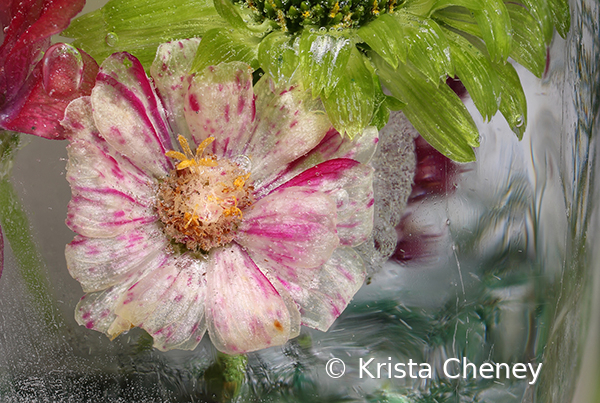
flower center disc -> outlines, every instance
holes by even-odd
[[[243,4],[255,13],[259,20],[266,18],[276,21],[285,32],[296,32],[307,26],[312,26],[328,28],[356,28],[365,24],[383,13],[393,13],[397,5],[404,1],[389,0],[267,0],[234,0],[234,2]]]
[[[179,140],[185,154],[173,151],[167,152],[167,156],[182,160],[159,186],[158,191],[157,210],[166,234],[175,241],[186,246],[190,251],[208,251],[213,248],[227,244],[232,241],[242,219],[242,210],[253,203],[253,186],[249,180],[250,174],[233,161],[224,158],[218,159],[213,155],[201,157],[204,148],[215,139],[211,138],[204,141],[193,156],[186,140],[180,135]]]

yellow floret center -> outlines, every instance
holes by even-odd
[[[193,251],[207,251],[215,247],[225,245],[232,241],[243,216],[242,210],[253,203],[253,187],[250,179],[250,174],[235,162],[225,158],[218,159],[215,155],[203,155],[206,148],[214,141],[213,137],[208,138],[200,143],[194,154],[184,136],[178,137],[183,152],[167,151],[166,156],[180,161],[158,188],[157,209],[160,218],[164,225],[164,231],[171,239]]]

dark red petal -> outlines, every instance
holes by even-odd
[[[73,100],[81,96],[90,95],[95,82],[99,67],[92,57],[66,44],[56,44],[48,49],[43,59],[38,64],[15,98],[17,101],[0,109],[0,126],[12,130],[36,135],[51,139],[64,139],[66,134],[60,122],[63,118],[66,106]]]
[[[22,0],[20,1],[10,1],[1,8],[2,20],[8,21],[2,45],[0,47],[0,106],[12,101],[23,85],[43,54],[44,50],[50,46],[50,36],[60,32],[68,26],[71,20],[84,6],[86,0]]]

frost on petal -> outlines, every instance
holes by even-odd
[[[173,167],[171,162],[164,154],[173,148],[162,105],[144,71],[143,67],[136,58],[126,53],[119,53],[111,56],[104,61],[97,76],[97,81],[91,96],[95,123],[101,134],[110,145],[140,168],[158,177],[165,176]]]
[[[70,103],[66,110],[65,118],[61,123],[69,135],[71,143],[67,148],[69,156],[69,161],[67,167],[67,179],[73,188],[111,188],[132,196],[139,201],[150,204],[153,196],[153,180],[145,173],[141,171],[128,160],[122,156],[101,137],[93,121],[92,108],[89,97],[82,97]]]
[[[256,259],[267,270],[280,281],[300,308],[302,324],[323,331],[327,331],[334,321],[340,315],[363,284],[366,274],[365,267],[359,255],[350,247],[340,247],[335,250],[329,260],[318,269],[295,269],[291,267],[263,261]]]
[[[113,237],[130,231],[141,225],[151,223],[158,220],[156,213],[151,207],[138,201],[130,195],[110,187],[102,188],[72,187],[72,197],[69,204],[66,222],[69,228],[81,235],[89,237]]]
[[[240,62],[222,64],[207,67],[203,72],[194,76],[191,80],[184,106],[185,116],[196,145],[212,135],[216,140],[206,149],[219,156],[224,156],[230,158],[240,154],[244,146],[248,141],[255,116],[255,103],[252,82],[252,72],[249,66]]]
[[[282,185],[279,189],[284,189],[297,186],[302,186],[317,190],[330,196],[336,201],[337,217],[337,233],[341,244],[352,246],[359,245],[367,240],[372,231],[374,210],[373,185],[373,168],[350,159],[335,159],[320,164],[305,171]]]
[[[244,211],[244,218],[238,232],[237,242],[248,249],[258,253],[266,259],[295,267],[304,267],[308,268],[320,266],[328,260],[332,252],[340,244],[336,231],[336,206],[334,200],[325,194],[306,187],[291,187],[273,193],[257,202],[250,208]]]
[[[151,225],[130,231],[112,238],[89,238],[78,236],[66,247],[65,255],[69,272],[74,279],[80,282],[84,292],[100,291],[124,281],[139,270],[140,266],[146,263],[149,258],[168,246],[167,240],[155,227]]]
[[[206,289],[206,261],[185,256],[167,257],[161,265],[132,286],[123,294],[118,302],[115,312],[119,317],[135,326],[143,328],[154,338],[154,346],[163,351],[175,348],[191,350],[199,343],[206,329],[204,317],[204,312]]]
[[[281,89],[271,89],[271,80],[265,75],[254,87],[256,98],[256,127],[250,140],[243,153],[252,159],[252,176],[254,180],[270,183],[284,171],[289,164],[312,150],[324,137],[331,127],[330,123],[318,100],[313,100],[309,92],[298,86]]]
[[[229,247],[215,249],[211,254],[211,263],[207,275],[206,321],[211,340],[217,349],[228,354],[238,354],[283,344],[289,339],[298,336],[300,316],[295,304],[279,292],[240,246],[233,244]]]
[[[150,70],[159,95],[163,102],[167,111],[166,116],[172,132],[179,135],[184,135],[192,145],[192,139],[184,113],[184,103],[189,85],[188,74],[197,49],[200,42],[200,38],[193,38],[161,44],[158,48],[155,59]]]

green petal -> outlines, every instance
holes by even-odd
[[[545,43],[549,44],[552,38],[554,29],[550,7],[547,0],[520,0],[527,8],[534,17],[539,23],[541,27],[543,34]]]
[[[318,97],[322,91],[327,98],[346,71],[346,66],[350,56],[351,50],[354,46],[351,40],[345,36],[343,32],[338,33],[324,33],[316,31],[312,33],[313,29],[305,29],[300,39],[300,63],[302,68],[303,80],[306,86],[312,89],[312,93],[313,97]]]
[[[483,0],[484,6],[482,10],[473,12],[474,17],[478,24],[481,31],[482,37],[485,42],[491,57],[493,61],[506,61],[512,46],[511,41],[511,35],[512,29],[510,17],[504,3],[500,0]]]
[[[270,75],[276,83],[284,81],[290,81],[297,70],[299,63],[299,58],[297,54],[297,39],[287,34],[280,31],[276,31],[269,34],[262,40],[258,48],[258,59],[260,66],[265,73]]]
[[[258,24],[253,21],[254,17],[247,8],[248,12],[244,13],[243,9],[239,8],[229,0],[214,0],[214,6],[219,15],[234,28],[242,31],[246,30],[255,33],[262,34],[277,26],[276,23],[266,18],[262,24]]]
[[[502,90],[500,108],[499,108],[511,128],[521,141],[527,125],[527,106],[525,94],[518,75],[513,66],[509,63],[503,64],[498,63],[493,66],[498,75]]]
[[[407,45],[402,39],[403,26],[391,14],[384,14],[375,20],[358,29],[357,34],[374,51],[380,55],[384,60],[395,68],[397,68],[399,58],[402,62],[406,62],[407,56]]]
[[[394,69],[380,57],[373,55],[372,59],[377,67],[379,76],[386,88],[397,98],[406,103],[403,111],[413,125],[429,144],[448,157],[459,162],[468,162],[476,160],[472,147],[479,146],[479,133],[468,111],[455,93],[446,85],[431,82],[416,69],[409,64],[400,64],[398,70]]]
[[[464,37],[449,30],[445,30],[445,34],[449,40],[451,52],[455,68],[455,74],[465,86],[475,105],[483,117],[488,120],[495,115],[498,110],[501,89],[498,77],[487,54],[485,54]]]
[[[353,47],[345,71],[337,85],[328,97],[322,97],[322,100],[329,117],[336,130],[342,134],[347,134],[351,139],[363,132],[364,128],[370,123],[373,115],[375,91],[372,72],[366,67],[361,53]]]
[[[193,1],[185,0],[111,0],[102,8],[73,20],[69,28],[61,35],[75,39],[73,45],[86,51],[100,63],[113,52],[128,51],[139,59],[145,67],[149,68],[155,56],[157,47],[162,43],[178,39],[203,36],[209,29],[225,26],[225,22],[218,14],[213,5],[212,0],[197,0]]]
[[[568,0],[548,0],[550,12],[551,13],[554,25],[561,37],[565,38],[570,28],[570,13]]]
[[[227,0],[213,0],[215,9],[223,19],[227,21],[233,28],[240,29],[242,30],[246,28],[246,24],[240,15],[238,10],[233,3]]]
[[[202,39],[199,46],[192,64],[191,73],[202,71],[208,66],[226,62],[240,61],[251,65],[254,69],[258,68],[257,52],[260,39],[253,36],[248,36],[245,32],[224,28],[209,30]]]
[[[510,55],[513,59],[526,68],[540,79],[545,69],[546,59],[546,45],[544,41],[543,33],[539,24],[528,10],[519,5],[508,3],[506,5],[509,12],[513,26],[513,48]]]
[[[392,36],[401,35],[397,40],[406,42],[408,49],[408,54],[407,59],[423,73],[429,79],[435,84],[439,84],[440,79],[453,71],[452,63],[449,54],[449,45],[445,36],[438,24],[434,21],[429,19],[425,19],[409,13],[403,12],[398,12],[393,15],[400,23],[403,27],[403,31]]]

